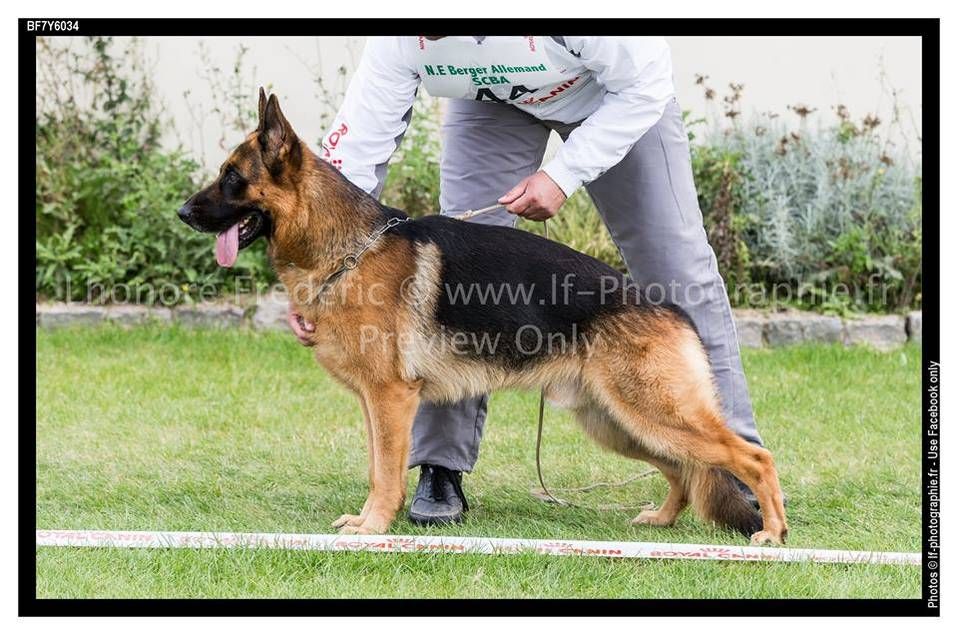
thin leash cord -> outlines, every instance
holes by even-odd
[[[550,501],[559,505],[571,505],[566,501],[559,499],[552,494],[545,484],[541,464],[541,445],[543,433],[545,397],[545,392],[543,388],[540,392],[538,411],[538,420],[535,453],[536,467],[538,479],[544,496]]]
[[[551,493],[545,484],[541,464],[541,445],[543,432],[545,399],[545,390],[543,387],[540,391],[538,410],[538,418],[535,459],[538,479],[544,495],[552,502],[559,505],[572,505],[566,501],[560,500]],[[547,220],[542,220],[543,233],[543,237],[548,239],[548,227]]]
[[[539,398],[538,419],[535,452],[536,468],[538,480],[541,488],[541,494],[532,490],[532,495],[539,499],[559,505],[599,511],[620,511],[647,508],[653,504],[648,502],[636,506],[610,505],[587,506],[570,502],[556,497],[547,487],[544,480],[541,461],[541,450],[544,422],[545,398],[545,389],[541,389]],[[655,473],[654,469],[643,472],[618,483],[594,483],[583,487],[558,489],[555,491],[578,492],[588,492],[601,487],[620,487]],[[465,221],[479,215],[505,207],[501,204],[496,204],[480,209],[467,211],[455,218]],[[547,220],[542,220],[543,236],[548,239],[549,235]]]
[[[588,507],[557,498],[547,487],[544,481],[541,462],[541,447],[544,425],[545,389],[541,389],[539,399],[537,435],[536,442],[536,466],[538,479],[544,495],[547,500],[559,505],[597,510],[623,510],[632,508],[619,505],[604,505]],[[590,485],[576,488],[564,488],[560,491],[571,492],[588,492],[604,485],[615,487],[621,486],[655,472],[655,470],[651,470],[616,484],[594,483]],[[542,220],[543,238],[549,239],[548,224],[547,220]]]
[[[559,505],[599,511],[620,511],[649,508],[653,505],[651,501],[646,501],[639,505],[629,506],[615,504],[594,506],[589,506],[573,503],[566,500],[557,498],[547,487],[544,481],[541,463],[541,446],[543,434],[544,420],[545,392],[544,388],[540,393],[538,413],[538,419],[535,454],[537,474],[542,493],[534,491],[530,492],[535,498]],[[614,488],[621,487],[656,473],[656,469],[650,469],[619,482],[610,483],[604,482],[597,482],[585,486],[570,488],[557,488],[556,491],[586,493],[603,487]]]
[[[475,210],[468,210],[459,215],[455,216],[456,219],[465,221],[479,215],[505,207],[503,204],[495,204],[487,207]]]

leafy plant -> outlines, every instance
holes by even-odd
[[[751,258],[744,236],[749,229],[750,218],[739,212],[742,206],[743,181],[747,178],[741,163],[741,155],[734,150],[715,146],[697,147],[692,156],[694,179],[709,239],[727,285],[732,288],[749,283]]]
[[[398,208],[415,217],[439,212],[439,159],[441,150],[439,128],[440,113],[439,100],[420,94],[414,105],[412,119],[400,147],[390,163],[381,199],[384,203]]]
[[[798,119],[798,128],[789,127],[777,113],[755,114],[745,121],[738,111],[728,110],[707,122],[707,130],[693,150],[693,168],[707,227],[734,304],[765,306],[790,305],[832,312],[899,310],[921,305],[921,165],[907,152],[893,152],[876,116],[868,114],[856,121],[844,105],[834,107],[835,122],[813,127],[807,118],[817,109],[800,103],[789,108]],[[735,83],[723,101],[739,110],[744,86]],[[764,291],[776,288],[788,289],[783,298],[775,294],[741,292],[755,286]],[[716,93],[702,81],[707,100],[714,99]]]

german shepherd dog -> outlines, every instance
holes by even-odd
[[[318,363],[359,397],[366,424],[370,490],[359,514],[344,514],[332,524],[346,534],[384,534],[403,505],[413,418],[421,401],[452,402],[503,388],[542,389],[550,401],[571,409],[589,436],[606,448],[658,467],[671,486],[660,509],[642,512],[632,523],[669,526],[689,502],[701,517],[750,536],[754,544],[781,544],[788,533],[782,495],[771,453],[738,437],[725,425],[705,349],[689,318],[678,307],[645,302],[625,276],[597,260],[529,232],[432,215],[415,220],[374,200],[315,154],[295,134],[274,96],[259,90],[259,126],[227,157],[215,182],[191,197],[179,211],[181,219],[198,231],[215,233],[218,264],[231,267],[239,251],[265,236],[271,263],[290,295],[295,310],[316,326],[311,341]],[[497,302],[455,291],[505,286],[529,290],[521,301]],[[732,478],[733,474],[755,491],[761,515],[749,504]],[[629,292],[609,293],[610,280]],[[560,286],[560,300],[549,291]],[[463,346],[464,341],[494,345]]]

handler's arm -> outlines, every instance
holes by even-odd
[[[401,37],[371,37],[367,41],[362,57],[331,128],[322,141],[322,157],[340,170],[353,183],[368,193],[378,195],[385,177],[386,166],[408,124],[419,81],[416,70],[404,63],[403,44]]]
[[[543,169],[568,197],[581,185],[593,181],[619,162],[644,133],[660,120],[669,101],[674,95],[670,49],[663,38],[630,37],[580,37],[566,36],[566,45],[570,50],[578,52],[583,65],[595,72],[597,81],[608,91],[598,109],[573,131],[556,155]]]

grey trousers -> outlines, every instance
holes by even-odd
[[[729,427],[750,442],[762,444],[754,420],[735,329],[725,287],[705,232],[693,179],[688,141],[677,102],[671,101],[661,120],[634,145],[626,157],[586,187],[622,256],[634,281],[644,288],[650,302],[668,300],[682,307],[692,318],[707,349]],[[443,214],[453,214],[494,204],[497,198],[540,167],[551,129],[565,138],[577,125],[545,122],[506,104],[450,99],[442,127],[441,188],[440,201]],[[422,403],[414,423],[410,466],[433,464],[456,470],[471,471],[476,463],[487,409],[488,395],[449,405]],[[516,217],[504,211],[477,216],[474,222],[513,226]]]

